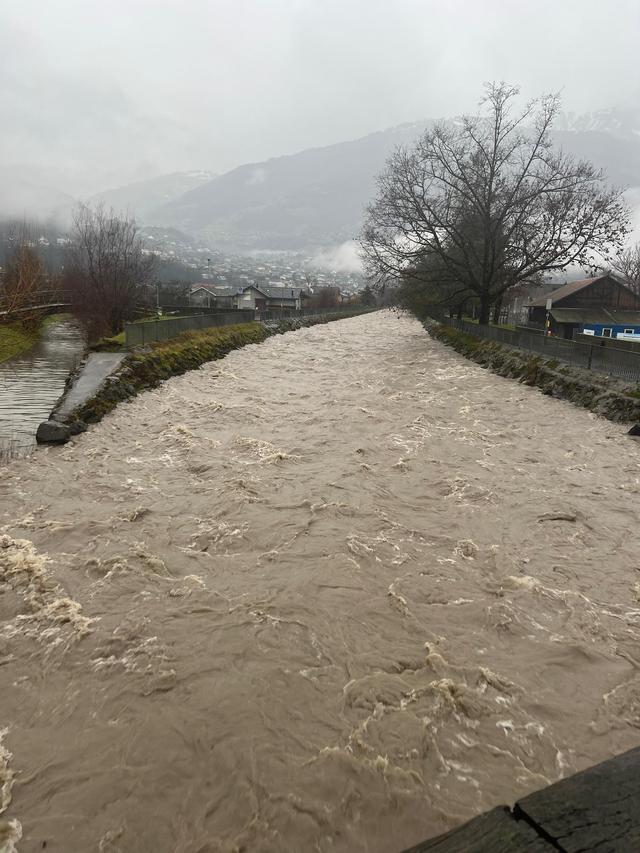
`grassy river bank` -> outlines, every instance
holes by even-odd
[[[67,314],[54,314],[24,322],[6,323],[0,323],[0,363],[30,349],[39,339],[44,329],[48,326],[67,318]]]

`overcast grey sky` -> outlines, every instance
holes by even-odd
[[[71,191],[86,192],[163,172],[199,168],[221,172],[243,163],[352,138],[405,121],[452,115],[475,108],[484,80],[501,79],[520,84],[526,96],[562,88],[565,109],[579,111],[640,104],[640,74],[637,53],[640,36],[640,0],[416,0],[147,0],[0,0],[0,167],[25,162],[74,176]]]

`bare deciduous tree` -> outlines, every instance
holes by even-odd
[[[362,305],[368,307],[372,307],[376,305],[376,298],[375,294],[373,290],[368,283],[359,294],[359,300]]]
[[[135,221],[128,217],[120,217],[100,205],[94,208],[81,204],[75,211],[73,235],[65,267],[65,282],[71,291],[74,310],[87,327],[91,339],[107,332],[115,334],[121,331],[125,321],[132,318],[139,302],[145,301],[146,287],[153,282],[156,258],[144,249]]]
[[[329,308],[337,306],[340,302],[340,291],[338,287],[332,286],[316,286],[311,296],[305,301],[305,305],[310,308]]]
[[[20,314],[26,319],[25,309],[37,302],[36,293],[46,287],[46,276],[43,262],[35,248],[29,231],[26,225],[22,225],[12,240],[12,247],[6,262],[2,283],[2,295],[3,309],[7,311],[8,318]]]
[[[611,271],[624,281],[624,282],[635,294],[640,295],[640,242],[636,245],[621,252],[613,261],[611,265]]]
[[[374,283],[410,277],[420,281],[421,264],[429,258],[429,283],[443,281],[448,300],[471,292],[480,300],[480,322],[488,323],[491,308],[509,287],[545,273],[561,270],[572,264],[588,264],[594,253],[606,258],[618,251],[627,232],[628,214],[620,190],[607,187],[603,173],[591,164],[553,149],[550,132],[559,107],[559,97],[551,95],[538,98],[516,113],[512,105],[518,90],[503,83],[488,85],[479,115],[463,117],[459,124],[439,124],[426,132],[412,149],[397,149],[378,179],[378,195],[369,208],[360,243],[366,271]]]
[[[450,277],[449,270],[444,268],[434,256],[426,256],[401,279],[397,292],[398,303],[420,316],[424,316],[435,311],[436,316],[445,311],[462,318],[463,311],[476,299],[474,293],[468,289],[461,286],[459,281]]]

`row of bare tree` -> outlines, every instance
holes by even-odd
[[[74,313],[84,322],[91,340],[106,333],[115,335],[122,330],[125,321],[132,319],[138,306],[147,300],[147,287],[153,284],[157,258],[145,248],[134,219],[120,216],[100,205],[94,208],[82,205],[75,210],[73,232],[67,255],[63,277],[64,287],[70,291]]]
[[[105,334],[117,334],[126,320],[132,319],[140,305],[148,301],[148,287],[155,282],[156,258],[144,246],[134,220],[129,217],[121,217],[101,206],[80,205],[75,211],[72,233],[65,252],[63,269],[56,273],[47,273],[29,227],[25,224],[13,235],[0,282],[0,308],[7,319],[27,318],[30,307],[42,301],[42,297],[49,299],[57,292],[70,302],[73,312],[85,325],[90,340],[94,340]]]
[[[0,290],[0,308],[8,318],[13,318],[22,313],[37,302],[36,294],[42,291],[47,287],[48,279],[42,259],[33,247],[27,233],[24,231],[17,235],[13,249],[5,263]]]
[[[615,259],[611,265],[611,271],[619,277],[636,295],[640,296],[640,243],[639,243],[625,250]]]
[[[499,306],[506,291],[515,285],[532,282],[571,266],[624,266],[624,276],[637,283],[640,278],[640,249],[620,255],[629,231],[629,215],[621,189],[607,186],[604,174],[593,165],[554,148],[550,132],[561,103],[556,95],[540,97],[518,112],[513,105],[519,90],[502,83],[488,85],[478,115],[463,117],[458,124],[441,123],[428,130],[412,149],[398,148],[378,180],[378,195],[369,207],[361,239],[361,252],[370,281],[382,289],[388,282],[399,283],[413,302],[463,307],[471,299],[479,306],[479,322],[488,323],[492,307]]]

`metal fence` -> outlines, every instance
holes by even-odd
[[[250,322],[256,318],[252,310],[232,310],[225,312],[219,312],[172,318],[148,320],[124,325],[126,348],[132,348],[155,342],[166,341],[188,331],[199,330],[207,328]]]
[[[593,343],[584,343],[545,335],[535,331],[528,332],[521,329],[511,330],[489,325],[481,325],[462,320],[442,317],[439,321],[470,335],[491,340],[537,353],[549,359],[557,359],[573,366],[595,371],[629,381],[640,382],[640,353],[604,344],[596,338]]]
[[[327,308],[309,309],[299,312],[284,308],[258,312],[251,309],[241,309],[174,318],[161,319],[125,324],[125,345],[130,349],[150,343],[165,341],[188,331],[256,321],[267,322],[290,318],[302,319],[309,317],[324,315],[328,317],[337,315],[346,317],[364,313],[369,309],[353,306],[344,308]]]
[[[305,308],[299,311],[288,308],[271,308],[264,311],[260,311],[256,312],[256,319],[263,321],[272,321],[291,318],[306,318],[320,316],[335,316],[337,315],[346,317],[359,315],[376,309],[359,306],[333,306],[335,307],[311,308]]]

